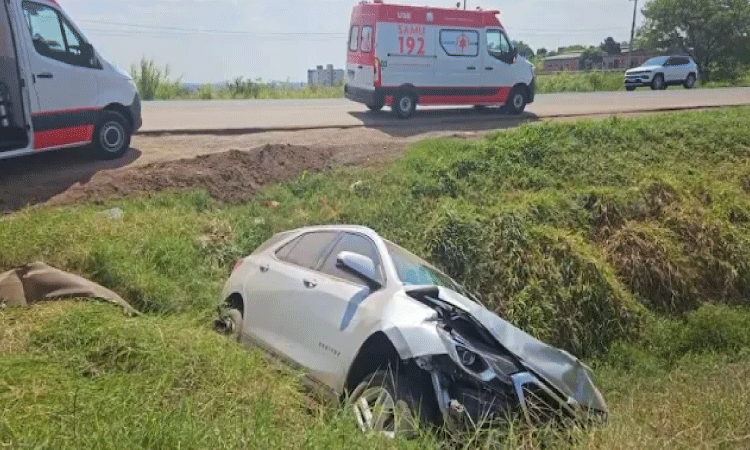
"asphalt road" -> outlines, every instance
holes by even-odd
[[[378,113],[369,112],[365,106],[345,99],[312,99],[308,100],[264,100],[162,101],[144,102],[143,110],[144,120],[142,132],[147,133],[183,131],[193,133],[226,130],[254,132],[328,128],[367,127],[377,128],[384,127],[406,128],[413,127],[438,127],[442,124],[462,124],[471,129],[471,124],[481,122],[484,128],[489,124],[513,119],[493,111],[478,112],[466,107],[420,107],[413,118],[407,121],[397,120],[387,108]],[[654,91],[642,88],[632,92],[565,93],[538,95],[535,102],[527,107],[527,115],[541,119],[546,118],[626,113],[741,105],[750,104],[750,88],[730,88],[685,90],[681,87],[672,87],[664,91]]]

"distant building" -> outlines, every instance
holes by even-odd
[[[582,52],[573,52],[545,58],[543,64],[544,70],[549,72],[566,71],[576,71],[580,70],[580,63]],[[597,65],[596,69],[601,69],[614,70],[621,69],[623,70],[628,68],[628,50],[626,46],[620,54],[604,55],[602,65]],[[636,67],[642,64],[647,60],[660,54],[649,51],[642,51],[636,50],[631,56],[630,68]]]
[[[334,69],[332,64],[328,64],[325,68],[321,65],[317,66],[317,68],[312,70],[308,70],[308,86],[336,86],[344,82],[345,71],[342,69]]]

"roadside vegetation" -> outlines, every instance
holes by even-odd
[[[130,319],[108,304],[66,302],[0,312],[0,441],[4,447],[105,448],[522,448],[639,449],[748,448],[750,439],[750,230],[750,108],[626,119],[530,124],[474,142],[446,139],[420,142],[398,161],[384,167],[311,174],[262,190],[253,201],[223,205],[199,190],[64,207],[31,207],[0,220],[0,269],[38,260],[80,273],[120,293],[145,315]],[[277,231],[320,223],[362,223],[432,261],[480,295],[487,305],[525,330],[590,362],[610,407],[609,425],[585,430],[525,429],[517,425],[450,439],[429,431],[414,441],[391,441],[360,435],[346,410],[316,400],[300,390],[295,374],[211,332],[216,297],[234,262]],[[114,220],[99,212],[117,206],[124,210],[123,220]]]

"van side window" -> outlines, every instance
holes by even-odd
[[[487,49],[489,54],[493,57],[508,64],[512,63],[515,56],[513,53],[513,47],[508,39],[506,34],[500,30],[487,30]]]
[[[23,8],[27,21],[35,50],[39,55],[72,65],[91,68],[96,66],[92,60],[93,54],[86,55],[88,45],[71,25],[53,9],[45,5],[31,2],[23,2]]]
[[[447,55],[452,56],[475,57],[479,55],[479,32],[471,30],[449,30],[445,29],[440,31],[440,44]]]
[[[367,53],[371,52],[372,48],[373,28],[372,26],[366,26],[362,28],[361,34],[361,38],[360,51]]]
[[[358,51],[359,47],[359,26],[352,26],[350,33],[349,40],[349,50],[352,51]]]

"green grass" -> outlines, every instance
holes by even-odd
[[[0,220],[0,269],[38,260],[81,273],[115,290],[147,315],[128,319],[110,305],[66,303],[37,306],[27,311],[0,309],[0,446],[56,448],[252,447],[267,448],[435,447],[449,445],[432,433],[412,442],[388,442],[360,435],[343,409],[317,403],[300,391],[294,375],[212,333],[210,321],[220,288],[236,258],[246,254],[274,232],[308,224],[355,223],[366,225],[432,261],[477,292],[494,309],[529,332],[587,359],[593,366],[611,409],[611,423],[603,428],[564,433],[554,430],[496,430],[466,437],[452,448],[748,448],[750,395],[750,235],[750,108],[632,118],[536,124],[494,134],[482,141],[432,140],[419,143],[397,162],[377,169],[341,169],[321,174],[304,174],[295,180],[263,190],[256,199],[240,205],[219,204],[202,191],[156,194],[101,204],[29,208]],[[120,222],[98,213],[114,205],[126,211]],[[280,202],[277,208],[266,207],[268,199]]]

